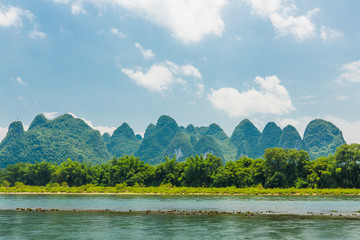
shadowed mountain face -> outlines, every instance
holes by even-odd
[[[322,156],[326,156],[335,153],[337,147],[341,146],[341,145],[345,144],[345,140],[343,138],[342,132],[335,125],[330,122],[319,119],[317,119],[310,122],[306,128],[304,135],[304,140],[309,148],[311,158],[316,158]]]
[[[21,122],[15,122],[11,124],[7,135],[0,145],[0,166],[5,168],[7,164],[12,164],[18,162],[28,162],[32,163],[46,161],[60,163],[69,158],[82,162],[99,163],[109,160],[110,156],[107,150],[104,142],[99,132],[89,127],[83,120],[75,118],[68,113],[52,120],[48,120],[42,115],[38,115],[31,124],[28,131],[24,132],[23,127]]]
[[[264,152],[266,148],[273,148],[278,146],[282,132],[281,128],[277,126],[274,122],[269,122],[265,127],[259,139],[256,149],[255,156],[257,157],[261,157]]]
[[[301,138],[298,132],[293,126],[289,125],[283,129],[280,139],[278,147],[286,149],[294,149],[308,151],[309,149],[306,144]]]
[[[233,132],[233,133],[231,137],[231,142],[234,143],[237,148],[237,158],[243,155],[245,155],[249,157],[255,157],[256,155],[255,150],[259,140],[261,133],[248,119],[245,119],[239,123]]]
[[[107,148],[109,153],[113,156],[133,155],[138,150],[140,143],[134,132],[130,126],[126,123],[123,123],[120,127],[116,129],[106,145]]]
[[[261,157],[266,148],[279,147],[289,149],[301,149],[309,152],[310,156],[313,158],[334,153],[337,147],[345,143],[340,130],[331,123],[323,120],[315,120],[309,123],[302,140],[295,127],[289,126],[282,129],[272,122],[268,123],[262,133],[247,119],[241,121],[229,138],[220,126],[214,123],[206,127],[196,127],[191,124],[186,127],[178,126],[175,120],[168,116],[161,116],[156,124],[149,124],[143,138],[135,133],[127,123],[123,123],[112,135],[108,134],[101,136],[99,132],[92,129],[85,122],[70,115],[66,114],[52,120],[48,120],[42,115],[38,115],[31,124],[28,131],[24,131],[21,121],[10,124],[8,133],[0,145],[0,167],[19,162],[26,162],[45,161],[61,163],[69,158],[80,162],[99,163],[108,161],[112,156],[133,155],[150,164],[157,164],[165,161],[165,157],[176,157],[179,162],[190,156],[211,153],[221,158],[225,161],[234,160],[241,156],[246,156],[254,158]]]

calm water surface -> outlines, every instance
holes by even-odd
[[[221,238],[226,239],[360,239],[360,219],[327,218],[318,216],[311,216],[310,212],[317,214],[360,214],[360,197],[313,197],[231,196],[151,196],[93,195],[0,195],[0,239],[217,239]],[[271,211],[277,214],[291,214],[287,216],[279,215],[267,215],[251,217],[235,215],[167,215],[128,213],[129,210],[137,211],[154,210],[177,210],[181,211],[214,210],[225,212],[244,211],[264,212]],[[121,212],[112,213],[96,212],[28,212],[14,211],[15,208],[41,208],[45,209],[56,208],[64,210],[78,209],[83,210],[108,209]]]

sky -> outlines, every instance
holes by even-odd
[[[321,118],[330,121],[342,130],[346,141],[350,143],[360,143],[360,1],[354,0],[164,0],[0,0],[0,140],[4,137],[11,122],[21,120],[27,128],[35,116],[42,113],[50,119],[65,113],[70,113],[84,120],[96,130],[111,133],[125,121],[137,132],[143,134],[149,123],[155,123],[161,115],[170,115],[180,125],[208,126],[215,121],[229,136],[240,121],[246,118],[250,120],[262,131],[267,122],[274,122],[283,129],[288,123],[297,128],[301,136],[310,120]]]

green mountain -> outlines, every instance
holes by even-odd
[[[46,161],[60,163],[69,158],[76,161],[94,163],[101,163],[111,158],[107,150],[104,142],[99,132],[89,127],[83,120],[75,118],[71,114],[66,114],[52,120],[48,120],[42,115],[38,115],[31,124],[28,131],[24,131],[23,126],[21,122],[14,122],[9,126],[9,130],[5,138],[0,145],[0,167],[6,167],[7,164],[12,164],[18,162],[28,162],[32,163]]]
[[[340,130],[340,129],[330,122],[318,119],[312,121],[308,124],[304,133],[304,140],[309,148],[310,152],[310,156],[313,158],[321,157],[322,156],[326,156],[330,154],[335,154],[336,148],[346,143]]]
[[[203,154],[204,156],[209,153],[210,153],[223,159],[224,159],[224,157],[222,151],[220,147],[217,143],[214,137],[205,135],[200,138],[194,147],[194,155],[199,155]]]
[[[112,156],[133,155],[135,154],[138,149],[140,145],[140,141],[139,141],[131,127],[126,123],[123,123],[120,127],[116,129],[110,139],[106,145],[108,151]]]
[[[149,125],[145,133],[143,141],[140,145],[138,151],[134,154],[141,159],[151,164],[156,164],[161,162],[164,157],[165,152],[167,147],[180,129],[175,120],[168,116],[162,115],[158,120],[156,125]]]
[[[237,148],[237,158],[243,155],[245,155],[249,157],[256,157],[255,151],[260,137],[261,136],[261,132],[254,126],[252,122],[247,119],[245,119],[239,123],[234,130],[231,136],[231,141]]]
[[[293,126],[289,125],[287,125],[283,130],[282,132],[278,146],[278,147],[286,149],[295,149],[300,150],[309,151],[309,149],[305,142],[302,140],[298,132]]]
[[[255,156],[258,157],[262,157],[263,154],[266,148],[273,148],[278,146],[282,132],[281,128],[277,126],[274,122],[269,122],[265,127],[258,141],[258,143],[256,147]]]
[[[185,159],[186,158],[191,156],[194,155],[193,150],[193,146],[190,140],[191,137],[183,131],[179,131],[175,136],[167,147],[165,151],[165,153],[163,157],[168,156],[170,159],[174,156],[176,156],[177,161],[184,161]]]
[[[240,122],[229,138],[218,124],[214,123],[209,126],[197,127],[191,124],[186,127],[179,126],[173,118],[164,115],[159,118],[156,124],[149,124],[143,137],[135,134],[128,123],[124,123],[111,134],[105,133],[102,137],[99,132],[92,129],[82,120],[66,114],[52,120],[48,120],[42,114],[35,117],[28,130],[24,131],[22,122],[14,122],[10,124],[8,133],[0,144],[0,167],[19,162],[25,162],[46,161],[60,163],[69,158],[80,162],[99,163],[107,161],[113,156],[133,155],[150,164],[157,164],[165,161],[166,156],[171,158],[176,155],[178,161],[183,161],[190,156],[211,153],[221,158],[225,161],[234,160],[244,155],[253,158],[262,157],[265,148],[281,147],[287,149],[301,149],[309,152],[311,158],[333,154],[338,147],[345,143],[341,131],[332,123],[318,119],[309,123],[305,131],[303,140],[295,128],[289,125],[282,130],[275,123],[271,122],[266,125],[262,133],[247,118]]]
[[[206,131],[205,135],[212,136],[216,139],[220,140],[220,141],[228,139],[228,137],[221,127],[215,123],[214,123],[209,126],[207,131]]]
[[[104,139],[105,144],[108,144],[111,138],[111,135],[109,133],[105,133],[102,135],[103,141]]]

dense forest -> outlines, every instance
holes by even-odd
[[[267,188],[287,188],[291,187],[302,188],[360,188],[360,144],[344,144],[336,150],[335,154],[327,157],[321,157],[314,160],[310,160],[309,154],[302,150],[271,148],[266,149],[262,158],[255,159],[243,156],[234,161],[225,162],[220,158],[212,154],[191,156],[180,162],[175,157],[171,159],[167,158],[165,162],[157,165],[150,165],[133,156],[125,155],[121,157],[115,157],[107,163],[96,165],[74,161],[69,159],[61,164],[45,162],[27,163],[17,163],[13,165],[8,165],[6,169],[0,170],[0,185],[5,186],[13,186],[22,183],[28,185],[44,186],[50,184],[58,184],[64,186],[79,186],[90,184],[97,186],[116,186],[120,184],[124,186],[158,186],[167,184],[171,186],[206,187],[223,187],[234,186],[238,188],[260,186]]]

